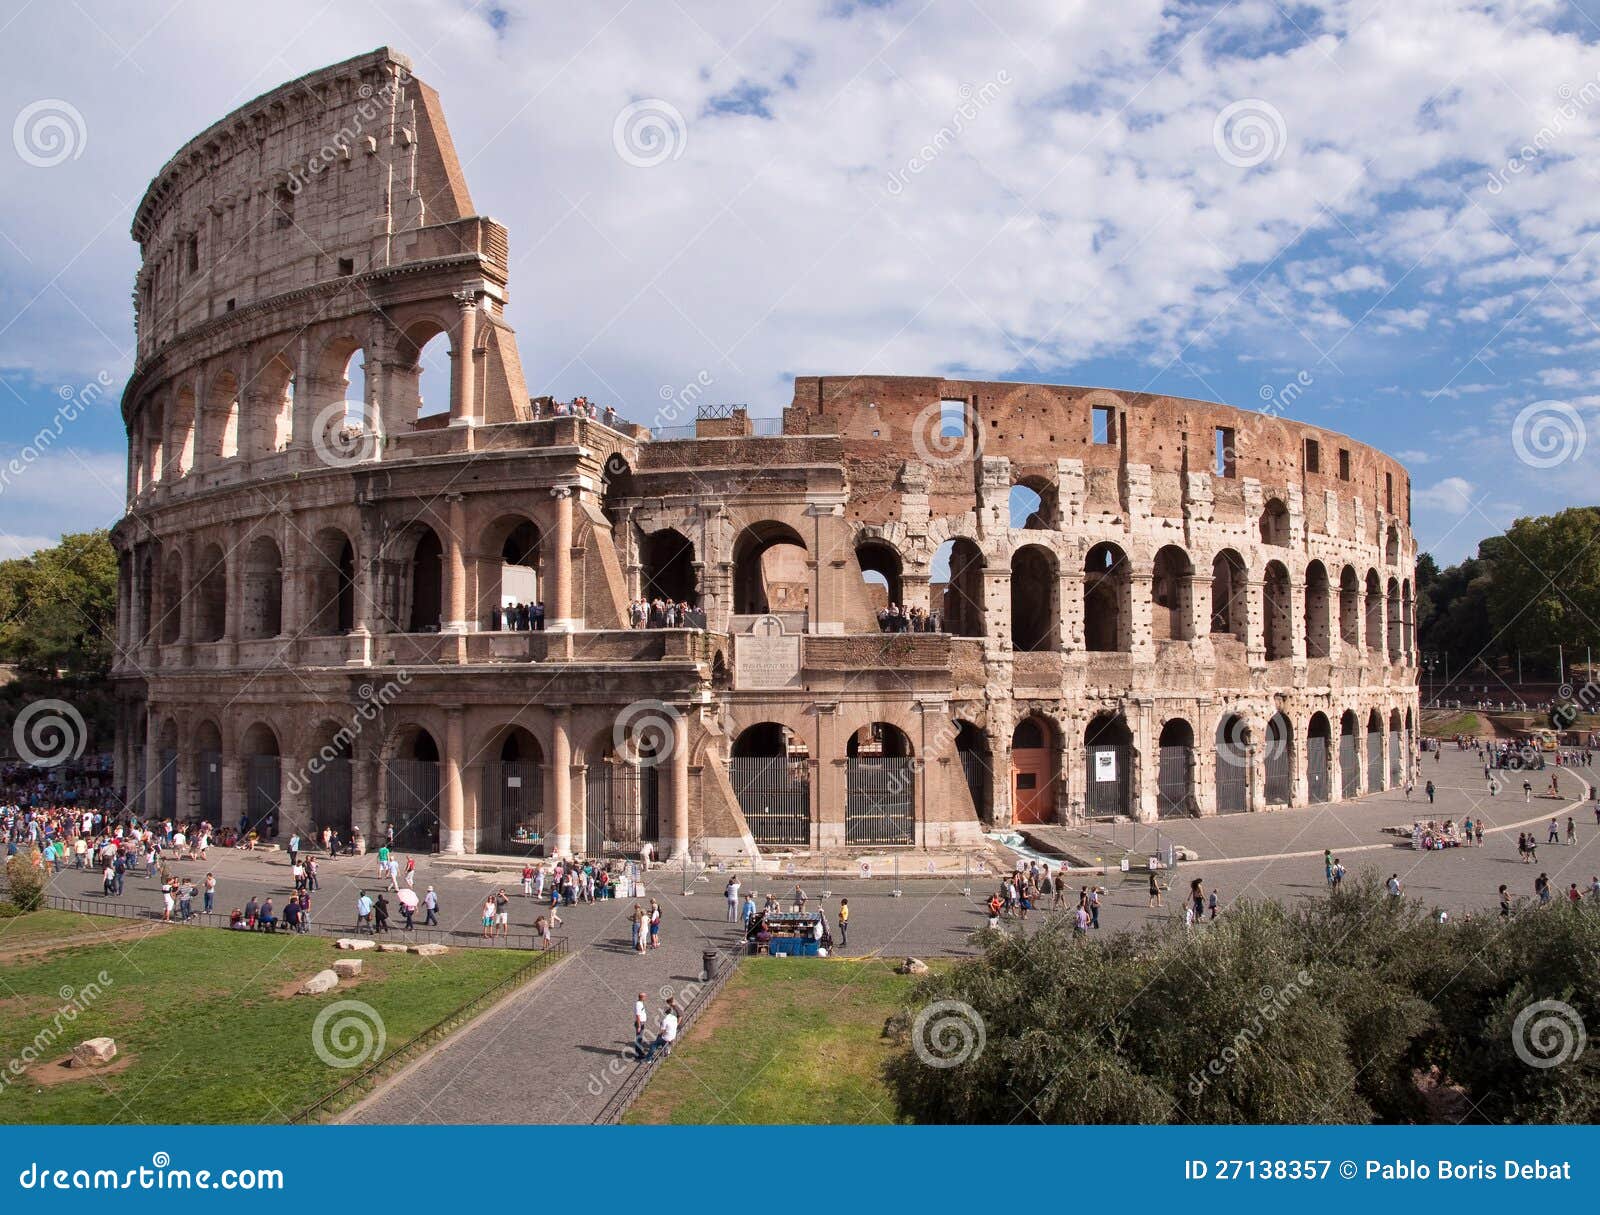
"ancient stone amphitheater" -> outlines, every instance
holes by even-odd
[[[403,846],[460,851],[730,855],[757,850],[965,846],[987,827],[1096,817],[1208,815],[1347,799],[1406,778],[1416,704],[1409,476],[1381,452],[1264,410],[1102,389],[880,376],[798,378],[780,424],[692,397],[598,412],[531,398],[507,314],[507,232],[475,211],[437,99],[401,56],[385,48],[306,76],[250,102],[194,138],[159,172],[136,211],[138,364],[122,399],[129,439],[127,516],[119,523],[119,780],[147,811],[273,832],[394,828]],[[634,627],[629,605],[640,597],[690,603],[693,627]],[[883,632],[884,605],[921,609],[937,629]],[[448,374],[448,391],[423,392],[429,350]],[[545,628],[520,628],[512,604],[539,602]],[[621,419],[649,412],[654,431]]]

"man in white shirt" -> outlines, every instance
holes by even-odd
[[[669,1054],[678,1032],[679,1020],[675,1004],[669,1001],[661,1018],[661,1031],[650,1047],[644,1061],[651,1061],[659,1054]]]

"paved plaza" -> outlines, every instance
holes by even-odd
[[[628,947],[629,899],[570,908],[562,919],[574,956],[395,1079],[350,1117],[371,1122],[588,1122],[597,1114],[627,1069],[618,1059],[631,1044],[631,1009],[638,992],[646,991],[653,1009],[698,980],[702,949],[736,949],[738,936],[726,920],[722,873],[704,874],[684,897],[681,871],[669,868],[650,873],[646,893],[663,904],[663,948],[642,957]],[[1588,794],[1592,771],[1558,771],[1563,800],[1524,800],[1519,773],[1491,800],[1473,756],[1447,749],[1438,761],[1426,756],[1421,774],[1439,787],[1432,817],[1487,821],[1484,847],[1423,854],[1379,829],[1429,815],[1425,797],[1394,792],[1328,807],[1159,824],[1162,836],[1198,851],[1203,860],[1182,864],[1172,880],[1183,887],[1195,876],[1220,893],[1222,912],[1238,897],[1301,898],[1323,895],[1322,849],[1330,846],[1352,873],[1399,874],[1408,894],[1454,914],[1492,909],[1500,882],[1527,899],[1540,871],[1561,891],[1575,881],[1583,891],[1600,868],[1600,829]],[[906,880],[901,898],[884,879],[830,881],[829,920],[841,895],[851,899],[850,955],[957,955],[973,952],[970,936],[986,919],[978,901],[991,891],[993,880],[973,879],[971,897],[963,897],[960,874],[947,878]],[[546,907],[521,897],[514,872],[486,875],[435,858],[419,860],[417,886],[438,888],[446,927],[475,928],[484,895],[503,885],[512,897],[512,931],[527,931]],[[1138,856],[1155,842],[1155,827],[1124,827],[1116,845],[1104,837],[1105,877],[1072,877],[1073,884],[1098,882],[1108,889],[1101,920],[1107,932],[1182,910],[1174,897],[1161,912],[1147,908],[1147,878],[1116,868],[1124,849]],[[285,854],[214,851],[208,865],[179,864],[174,871],[199,877],[209,869],[219,878],[218,909],[240,906],[252,895],[281,898],[291,888]],[[314,911],[321,924],[352,922],[358,891],[379,888],[374,857],[327,861]],[[68,870],[52,880],[55,893],[93,899],[99,895],[98,874]],[[1549,818],[1577,821],[1577,846],[1543,846]],[[1536,866],[1518,860],[1515,836],[1526,823],[1542,842]],[[130,875],[124,900],[160,906],[156,883]],[[787,898],[797,879],[783,875],[757,878],[757,891]],[[800,877],[813,902],[823,892],[816,878]],[[1549,771],[1528,776],[1537,791],[1548,785]]]

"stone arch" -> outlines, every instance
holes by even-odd
[[[190,733],[191,785],[195,792],[196,813],[204,821],[216,826],[221,826],[224,806],[223,791],[224,742],[222,732],[216,721],[205,716],[194,724]]]
[[[1401,581],[1401,653],[1407,660],[1411,659],[1414,653],[1415,625],[1415,607],[1413,597],[1411,580],[1408,578]]]
[[[973,722],[962,719],[955,719],[957,730],[954,742],[955,750],[962,767],[965,787],[975,816],[980,822],[993,823],[992,786],[992,754],[987,734]]]
[[[496,726],[474,752],[474,761],[481,770],[481,788],[477,806],[478,850],[524,854],[550,829],[545,812],[546,751],[537,734],[523,723],[507,722]]]
[[[1058,490],[1051,478],[1040,475],[1029,475],[1016,478],[1011,487],[1008,502],[1010,528],[1018,530],[1055,530],[1059,517]]]
[[[1387,623],[1387,657],[1390,662],[1397,662],[1401,659],[1404,648],[1404,622],[1400,584],[1397,578],[1391,577],[1388,581],[1386,589],[1387,607],[1386,619]]]
[[[248,452],[266,455],[287,449],[292,439],[296,384],[296,371],[294,362],[288,351],[279,351],[266,359],[256,373],[251,414],[242,424],[248,436],[241,435],[240,446]]]
[[[1369,793],[1381,792],[1386,787],[1387,767],[1385,760],[1385,739],[1383,719],[1378,709],[1374,708],[1368,713],[1366,742],[1367,752],[1366,764],[1368,776],[1367,789]]]
[[[1120,711],[1103,710],[1094,714],[1086,725],[1083,736],[1085,763],[1085,810],[1092,817],[1111,815],[1133,816],[1135,783],[1132,770],[1137,755],[1130,726]]]
[[[809,604],[809,553],[802,535],[788,524],[772,520],[764,520],[747,525],[739,534],[733,548],[734,580],[734,609],[736,614],[806,611]]]
[[[930,579],[931,600],[941,619],[941,630],[958,636],[979,637],[986,635],[986,615],[983,585],[986,562],[979,545],[968,536],[953,536],[942,541],[936,550],[931,566]]]
[[[357,732],[350,723],[322,717],[305,730],[304,741],[299,753],[302,760],[311,831],[318,835],[325,828],[331,829],[341,841],[348,841],[352,835],[354,795],[354,765],[357,755]]]
[[[1262,607],[1263,643],[1266,660],[1271,661],[1292,657],[1293,651],[1292,594],[1289,572],[1283,563],[1275,560],[1267,563],[1262,578]]]
[[[345,531],[338,527],[328,526],[318,530],[313,537],[307,573],[308,603],[307,630],[311,635],[334,636],[351,632],[357,623],[355,610],[357,569],[355,546]]]
[[[1085,649],[1092,652],[1127,652],[1131,646],[1131,567],[1126,555],[1117,544],[1103,540],[1091,547],[1085,558],[1083,592],[1083,620]]]
[[[1312,713],[1309,720],[1306,735],[1306,777],[1308,803],[1320,804],[1332,800],[1332,784],[1333,742],[1331,724],[1327,714],[1319,710]]]
[[[403,723],[391,733],[384,763],[384,808],[387,826],[393,829],[396,846],[410,850],[431,851],[436,847],[440,836],[439,813],[441,776],[440,758],[442,753],[437,736],[432,729],[418,723]]]
[[[1247,717],[1237,712],[1227,712],[1220,718],[1214,736],[1215,758],[1215,791],[1216,809],[1219,814],[1245,812],[1250,808],[1249,780],[1253,734]]]
[[[240,734],[239,751],[244,776],[244,803],[242,821],[262,839],[276,838],[281,826],[282,751],[278,731],[265,721],[256,720]]]
[[[1194,567],[1184,549],[1177,545],[1165,545],[1157,551],[1152,568],[1152,627],[1154,641],[1193,641],[1191,627],[1194,586]]]
[[[733,740],[729,765],[730,782],[750,833],[758,847],[807,847],[811,841],[810,752],[801,735],[789,725],[768,719],[744,727]]]
[[[1022,717],[1013,728],[1010,749],[1012,816],[1015,823],[1039,824],[1057,822],[1057,809],[1062,783],[1061,761],[1063,752],[1061,731],[1056,722],[1042,712],[1035,710]]]
[[[451,411],[451,385],[452,365],[456,357],[455,323],[429,313],[409,320],[396,334],[395,357],[385,389],[385,429],[391,433],[446,424]]]
[[[1366,577],[1365,594],[1365,617],[1364,626],[1369,654],[1381,654],[1385,644],[1383,624],[1383,588],[1376,569],[1369,569]]]
[[[854,553],[861,579],[866,584],[869,606],[875,611],[893,604],[904,604],[903,581],[904,562],[900,553],[887,539],[870,537],[858,540]]]
[[[509,512],[498,515],[479,534],[477,576],[478,617],[483,629],[512,628],[506,609],[511,604],[535,605],[543,601],[545,548],[543,530],[527,513]]]
[[[242,599],[240,606],[240,637],[251,640],[275,637],[283,632],[283,565],[281,551],[275,539],[268,535],[258,535],[248,545],[243,556]]]
[[[1159,818],[1190,817],[1199,815],[1195,784],[1196,762],[1194,728],[1186,717],[1174,716],[1163,723],[1158,739],[1157,810]]]
[[[1210,632],[1214,635],[1230,635],[1245,643],[1248,637],[1248,574],[1243,558],[1234,549],[1223,549],[1215,556],[1212,565]]]
[[[228,621],[228,577],[227,558],[220,544],[213,542],[202,548],[192,581],[193,593],[192,609],[194,616],[193,637],[196,642],[213,642],[222,640],[226,634]]]
[[[1014,649],[1021,651],[1046,651],[1060,648],[1059,570],[1054,552],[1042,545],[1028,544],[1018,548],[1012,555],[1010,587],[1011,605],[1011,638]]]
[[[1346,564],[1341,571],[1339,594],[1339,632],[1342,645],[1354,651],[1359,649],[1360,641],[1362,588],[1359,576],[1353,566]]]
[[[444,602],[444,550],[438,533],[428,521],[416,519],[398,529],[385,545],[385,588],[386,614],[398,630],[405,632],[437,632],[442,625]]]
[[[362,340],[345,332],[327,339],[315,361],[315,375],[309,411],[331,429],[341,422],[345,425],[370,432],[377,429],[377,407],[369,387],[367,365],[369,358]],[[345,402],[346,409],[338,412],[334,407]]]
[[[910,845],[916,841],[916,790],[918,767],[910,734],[889,720],[874,720],[851,732],[846,743],[846,797],[845,838],[848,845]]]
[[[1307,565],[1305,579],[1303,616],[1306,644],[1306,656],[1311,659],[1327,658],[1331,655],[1332,635],[1332,601],[1328,571],[1321,561],[1313,560]]]
[[[1259,530],[1260,540],[1263,545],[1278,547],[1287,547],[1290,542],[1290,517],[1287,506],[1280,498],[1272,497],[1266,501],[1259,519]]]
[[[1398,527],[1392,523],[1388,527],[1385,534],[1384,563],[1390,565],[1398,565],[1400,557],[1400,537]]]
[[[175,546],[166,554],[162,564],[160,593],[161,613],[159,639],[162,644],[170,645],[179,642],[182,636],[182,619],[185,608],[185,583],[182,553]]]
[[[1356,798],[1360,793],[1360,721],[1354,710],[1346,709],[1340,717],[1339,744],[1340,796],[1344,799]]]
[[[171,449],[168,465],[179,478],[185,476],[196,467],[199,417],[196,394],[192,385],[184,384],[177,389],[171,414],[168,419]]]
[[[1265,768],[1264,797],[1266,804],[1290,805],[1293,801],[1293,757],[1295,745],[1295,728],[1287,715],[1280,710],[1274,713],[1267,722],[1264,751]]]
[[[698,608],[700,601],[695,545],[677,528],[667,527],[643,535],[640,546],[640,576],[642,597],[653,601],[658,598]]]
[[[204,447],[203,456],[205,462],[218,462],[238,456],[241,420],[241,383],[234,369],[225,367],[214,372],[208,379],[202,413],[201,433]]]
[[[166,430],[166,407],[164,402],[153,400],[145,404],[142,424],[146,485],[164,482],[168,473],[168,465]]]

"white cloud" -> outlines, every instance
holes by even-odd
[[[1451,515],[1462,515],[1472,508],[1472,500],[1476,489],[1472,483],[1461,477],[1447,477],[1430,487],[1413,492],[1417,505]]]
[[[41,549],[53,546],[56,542],[57,537],[35,536],[16,536],[0,533],[0,561],[26,557]]]

